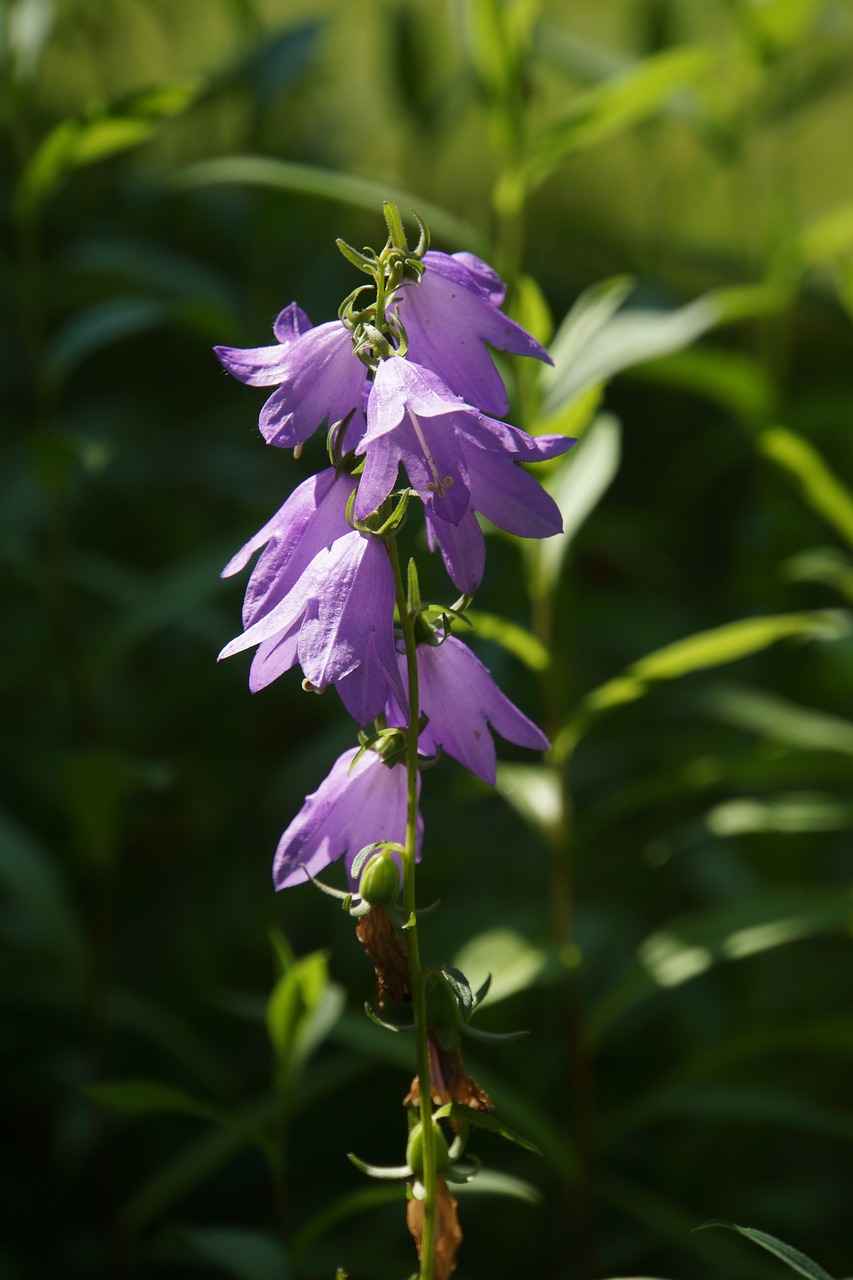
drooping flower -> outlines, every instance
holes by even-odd
[[[311,327],[308,316],[293,302],[277,318],[274,329],[279,344],[255,349],[214,348],[221,363],[234,376],[248,385],[277,387],[261,411],[259,423],[261,432],[267,442],[280,447],[294,447],[304,442],[324,421],[330,426],[350,418],[341,443],[344,451],[354,448],[364,431],[364,403],[367,392],[367,368],[354,353],[351,332],[338,320]]]
[[[352,862],[363,847],[379,841],[404,844],[407,819],[407,771],[404,764],[386,765],[375,751],[352,748],[341,755],[317,790],[307,797],[301,810],[282,835],[274,858],[273,877],[276,889],[291,887],[318,873],[343,856],[352,889],[357,889],[357,880],[351,876]],[[418,844],[423,829],[419,821]]]
[[[506,296],[503,282],[489,265],[468,252],[451,255],[429,250],[422,258],[425,270],[419,282],[406,285],[397,294],[399,316],[408,337],[408,359],[439,374],[447,386],[465,402],[497,417],[503,416],[508,408],[505,386],[486,346],[551,362],[549,354],[529,333],[498,309]]]
[[[368,404],[368,427],[356,452],[366,455],[355,506],[356,516],[364,519],[387,497],[396,483],[401,462],[411,484],[424,503],[431,540],[439,542],[452,580],[462,591],[473,592],[482,580],[484,561],[483,536],[473,512],[478,511],[500,527],[525,537],[545,537],[561,532],[561,515],[552,498],[515,463],[544,461],[566,452],[576,442],[572,438],[556,435],[534,437],[506,423],[490,418],[458,399],[435,374],[407,360],[392,357],[379,365]]]
[[[380,539],[352,530],[346,520],[347,502],[356,482],[330,468],[301,484],[271,521],[227,564],[225,577],[242,569],[256,550],[265,547],[248,583],[243,610],[244,632],[223,648],[220,659],[259,645],[250,673],[250,689],[257,692],[299,662],[306,678],[317,690],[336,683],[360,667],[363,675],[352,701],[360,723],[366,723],[382,712],[391,686],[404,698],[393,646],[394,579],[387,552]]]
[[[496,750],[490,727],[507,741],[536,750],[547,750],[549,743],[545,735],[498,687],[488,670],[467,645],[452,636],[448,636],[436,645],[421,643],[417,649],[420,709],[429,719],[419,738],[419,749],[426,754],[435,754],[440,747],[486,783],[494,784],[496,780]],[[404,726],[407,722],[405,711],[392,700],[387,710],[389,726]],[[401,676],[405,679],[405,655],[398,654]]]

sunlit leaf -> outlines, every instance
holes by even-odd
[[[528,823],[541,831],[551,830],[559,824],[563,815],[563,801],[559,777],[545,765],[501,764],[497,768],[497,783],[498,791],[512,808]]]
[[[853,204],[846,204],[823,215],[807,226],[800,234],[800,252],[805,262],[810,265],[823,263],[831,260],[840,254],[853,250]]]
[[[618,419],[612,414],[600,414],[586,431],[583,438],[571,452],[563,456],[545,480],[545,487],[558,504],[563,520],[563,533],[541,540],[531,547],[530,555],[534,568],[532,588],[536,595],[545,595],[552,591],[558,581],[563,562],[574,538],[586,519],[594,509],[614,479],[619,466],[621,451],[621,427]]]
[[[809,549],[785,561],[781,567],[781,572],[786,580],[794,582],[815,582],[830,586],[839,591],[849,602],[853,603],[853,558],[835,547]]]
[[[547,975],[556,971],[556,964],[553,954],[531,942],[520,933],[509,928],[496,928],[478,934],[463,946],[454,959],[454,965],[470,976],[475,985],[491,974],[492,982],[482,1006],[494,1004],[533,986]]]
[[[286,1280],[291,1273],[287,1256],[279,1240],[270,1235],[235,1227],[181,1227],[177,1235],[189,1245],[193,1252],[208,1264],[237,1280]]]
[[[466,610],[466,616],[473,625],[478,637],[496,644],[511,653],[533,671],[546,671],[551,662],[551,655],[542,643],[527,629],[502,616],[475,610]]]
[[[834,751],[853,756],[853,721],[792,702],[773,693],[743,685],[720,683],[698,693],[691,700],[691,704],[713,719],[738,727],[787,746],[817,751]]]
[[[782,306],[784,298],[780,292],[763,285],[721,289],[709,293],[680,308],[668,311],[635,308],[615,314],[621,299],[614,281],[611,290],[603,295],[598,306],[587,315],[581,312],[578,324],[570,325],[571,313],[553,343],[554,369],[543,369],[542,377],[546,390],[543,413],[554,412],[592,387],[607,381],[621,371],[679,352],[713,328],[755,315],[772,314]]]
[[[61,121],[41,142],[22,175],[16,199],[18,214],[25,217],[53,193],[72,170],[107,159],[139,145],[156,134],[163,122],[184,112],[197,98],[200,88],[198,82],[178,81],[138,93],[106,109],[94,105],[87,116]]]
[[[405,220],[409,218],[409,212],[413,207],[429,226],[434,237],[444,239],[458,248],[465,248],[480,254],[489,253],[485,238],[476,228],[419,196],[396,187],[338,171],[251,155],[204,161],[189,167],[183,177],[181,184],[189,188],[218,184],[239,184],[293,192],[376,211],[388,200],[398,205]]]
[[[758,441],[761,450],[795,479],[805,501],[853,547],[853,495],[832,472],[824,460],[809,442],[789,430],[779,427],[764,432]]]
[[[543,1200],[542,1194],[535,1186],[524,1180],[501,1171],[480,1168],[476,1177],[467,1182],[454,1186],[454,1195],[466,1196],[473,1195],[493,1195],[514,1199],[532,1205],[540,1205]]]
[[[290,1087],[294,1077],[314,1050],[329,1033],[340,1015],[345,1001],[343,990],[329,978],[326,952],[315,952],[297,961],[284,972],[276,984],[268,1002],[267,1017],[268,1032],[277,1056],[283,1086]]]
[[[544,130],[526,158],[521,171],[522,180],[527,189],[533,189],[546,179],[567,156],[590,147],[600,145],[658,114],[674,95],[696,84],[709,74],[716,59],[709,48],[696,45],[667,50],[644,60],[619,76],[579,95],[561,118]]]
[[[679,678],[701,670],[727,664],[745,658],[785,639],[808,640],[835,640],[849,634],[850,623],[844,613],[826,610],[809,613],[778,615],[741,620],[684,638],[650,654],[632,665],[626,672],[594,690],[583,699],[574,718],[561,733],[553,745],[553,753],[558,760],[571,751],[579,738],[598,715],[644,696],[656,683]]]
[[[722,1227],[738,1233],[772,1254],[793,1270],[810,1280],[832,1280],[832,1276],[806,1255],[774,1236],[754,1228],[744,1227],[722,1219],[715,1219],[704,1223],[696,1230],[701,1230],[713,1227]]]
[[[830,890],[802,889],[795,892],[777,892],[754,899],[734,902],[676,920],[647,938],[638,948],[636,964],[604,999],[590,1021],[596,1035],[600,1035],[626,1011],[662,990],[677,987],[709,971],[720,963],[735,961],[800,940],[848,929],[853,921],[853,893],[848,889]]]

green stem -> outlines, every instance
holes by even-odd
[[[403,900],[407,923],[405,932],[411,984],[416,1047],[416,1059],[419,1084],[419,1109],[423,1141],[423,1185],[425,1193],[423,1230],[420,1261],[420,1280],[434,1280],[436,1217],[436,1163],[433,1135],[426,999],[417,928],[415,880],[418,808],[418,753],[419,689],[414,622],[410,614],[395,540],[391,539],[387,545],[394,575],[397,606],[405,645],[409,706],[409,729],[407,743],[407,768],[408,798],[405,849],[403,856]]]

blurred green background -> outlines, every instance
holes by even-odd
[[[266,344],[275,313],[295,298],[319,324],[357,282],[333,242],[381,243],[383,197],[427,216],[437,249],[481,251],[509,278],[511,311],[545,340],[561,324],[552,376],[506,363],[516,422],[582,436],[566,467],[551,474],[570,532],[541,556],[493,536],[478,609],[526,628],[515,636],[484,622],[475,644],[506,690],[546,727],[559,748],[547,765],[502,748],[501,799],[446,760],[426,777],[421,901],[443,900],[424,928],[427,959],[496,978],[481,1026],[531,1029],[530,1040],[465,1054],[504,1119],[543,1147],[541,1160],[485,1134],[474,1144],[488,1171],[461,1200],[460,1277],[779,1276],[783,1265],[727,1233],[692,1229],[718,1216],[784,1236],[838,1275],[851,1271],[853,735],[853,358],[852,7],[848,0],[503,0],[378,0],[374,5],[244,0],[7,0],[2,5],[2,566],[5,596],[0,887],[5,1109],[0,1273],[9,1279],[230,1275],[242,1280],[403,1277],[415,1267],[400,1184],[367,1183],[344,1156],[400,1163],[412,1045],[371,1025],[360,1012],[373,980],[348,918],[309,887],[274,896],[268,871],[278,835],[353,736],[336,697],[306,698],[295,674],[252,699],[241,658],[217,668],[214,656],[239,627],[240,585],[219,582],[219,568],[324,457],[319,437],[300,460],[263,446],[255,426],[263,395],[224,376],[210,346]],[[449,600],[438,566],[426,589]]]

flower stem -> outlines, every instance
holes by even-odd
[[[414,622],[410,614],[395,538],[387,542],[395,583],[396,600],[406,653],[409,717],[407,748],[408,805],[405,850],[403,857],[403,901],[407,922],[405,931],[412,995],[417,1072],[419,1084],[419,1110],[422,1129],[423,1170],[422,1181],[425,1193],[423,1229],[420,1258],[420,1280],[433,1280],[436,1224],[436,1163],[433,1136],[427,1019],[424,977],[421,965],[417,926],[415,881],[418,808],[418,676]]]

